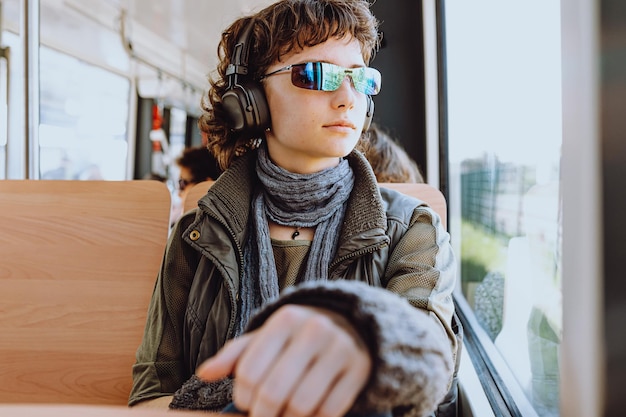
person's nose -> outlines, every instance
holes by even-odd
[[[347,73],[344,78],[342,83],[338,89],[334,91],[334,96],[333,103],[336,108],[344,107],[347,109],[353,108],[357,97],[356,96],[358,93],[354,88],[351,77]]]

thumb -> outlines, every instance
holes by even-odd
[[[196,370],[196,375],[201,379],[207,381],[212,381],[220,379],[230,375],[234,372],[236,364],[239,358],[248,346],[252,338],[252,333],[233,339],[225,344],[223,348],[218,353],[201,364]]]

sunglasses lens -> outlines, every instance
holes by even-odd
[[[325,63],[321,63],[322,77],[322,91],[334,91],[338,89],[341,85],[347,74],[344,68],[336,65]]]
[[[294,86],[306,89],[315,90],[322,90],[321,80],[322,82],[322,63],[316,62],[309,62],[304,64],[294,65],[292,68],[291,79]]]
[[[381,84],[381,75],[379,71],[375,69],[371,68],[360,68],[352,72],[351,76],[353,84],[356,90],[365,94],[370,95],[375,95],[379,93]]]
[[[293,85],[305,89],[327,91],[336,91],[341,85],[346,76],[350,76],[355,89],[360,92],[369,95],[375,95],[380,91],[381,79],[380,72],[375,69],[366,67],[347,69],[333,64],[317,62],[310,62],[292,66],[291,78]]]

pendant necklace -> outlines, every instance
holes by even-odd
[[[300,227],[296,227],[295,231],[293,232],[291,236],[292,240],[295,240],[298,235],[299,237],[300,233]]]

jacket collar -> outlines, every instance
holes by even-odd
[[[209,211],[230,228],[242,243],[245,236],[251,202],[255,188],[260,184],[256,172],[256,151],[247,153],[234,161],[230,168],[223,173],[212,186],[209,191],[199,202],[199,206],[204,212]],[[375,176],[369,164],[363,154],[355,150],[346,156],[354,173],[355,180],[353,191],[350,196],[339,241],[339,245],[353,238],[357,235],[380,235],[385,233],[387,226],[386,214]]]
[[[371,167],[361,152],[354,150],[347,158],[354,172],[355,180],[353,191],[349,199],[341,234],[339,238],[339,245],[352,238],[357,235],[370,234],[384,234],[387,228],[387,222],[386,213],[375,176]]]
[[[210,211],[220,221],[230,227],[237,237],[242,238],[245,233],[248,220],[250,207],[254,191],[259,182],[256,172],[256,152],[248,152],[234,161],[232,165],[224,172],[220,176],[211,187],[206,195],[199,200],[198,204],[201,210],[206,212]]]

